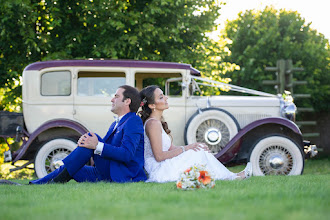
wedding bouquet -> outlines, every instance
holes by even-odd
[[[215,185],[215,181],[212,177],[210,173],[206,170],[204,165],[195,165],[191,167],[190,167],[183,172],[180,176],[179,180],[177,181],[176,185],[178,189],[189,190],[193,190],[197,188],[213,188]]]

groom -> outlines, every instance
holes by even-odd
[[[136,114],[141,102],[139,92],[134,88],[127,85],[123,85],[118,88],[115,95],[111,100],[112,104],[111,111],[117,115],[119,120],[115,121],[110,127],[106,135],[103,139],[95,133],[87,133],[81,136],[78,142],[78,147],[63,160],[64,165],[41,179],[30,181],[30,184],[63,183],[67,182],[72,179],[78,182],[96,182],[100,181],[115,182],[132,182],[143,181],[147,179],[146,175],[143,168],[144,164],[144,134],[142,121]],[[95,167],[84,165],[89,161],[92,156],[95,163]]]

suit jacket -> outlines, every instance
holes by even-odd
[[[102,153],[100,157],[110,161],[110,176],[113,182],[132,182],[143,181],[147,179],[146,175],[144,171],[144,133],[142,119],[133,112],[129,112],[122,118],[118,124],[118,126],[114,129],[116,123],[115,122],[110,126],[109,130],[106,135],[103,139],[99,136],[98,137],[99,141],[104,143],[104,147]]]

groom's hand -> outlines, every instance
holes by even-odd
[[[83,147],[90,149],[91,149],[95,150],[98,143],[98,139],[96,135],[93,133],[86,133],[80,137],[78,141],[78,146]]]

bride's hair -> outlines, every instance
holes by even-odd
[[[142,102],[141,101],[142,107],[142,111],[139,112],[141,118],[144,124],[147,119],[149,118],[151,113],[152,113],[152,109],[150,109],[148,105],[150,104],[154,104],[155,102],[154,91],[159,87],[155,85],[151,85],[146,87],[140,91],[140,95]],[[168,126],[163,117],[161,119],[162,126],[166,133],[168,134],[172,131],[168,129]]]

